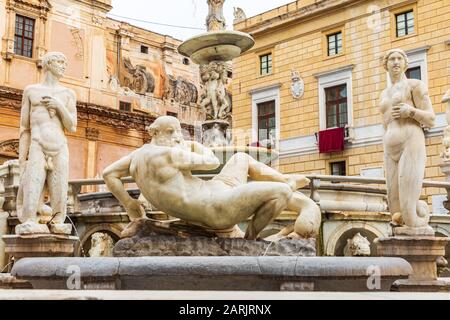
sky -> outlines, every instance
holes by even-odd
[[[206,31],[205,22],[208,11],[207,0],[112,0],[113,9],[108,16],[117,20],[124,21],[155,32],[171,36],[177,39],[184,40]],[[295,0],[226,0],[224,6],[224,12],[227,24],[227,29],[232,30],[233,17],[233,7],[241,7],[249,18],[250,17],[294,1]],[[152,22],[194,28],[194,29],[181,28],[162,26],[147,22]],[[132,18],[126,19],[122,17]]]

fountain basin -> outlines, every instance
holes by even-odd
[[[368,291],[389,291],[394,281],[407,278],[412,271],[411,266],[402,258],[319,257],[143,257],[131,258],[23,258],[14,265],[12,273],[17,279],[30,281],[34,289],[67,289],[68,281],[75,269],[80,277],[81,289],[149,290],[211,290],[226,291],[230,290],[247,291]],[[371,287],[370,277],[372,270],[376,265],[379,287]]]
[[[197,64],[204,65],[208,64],[213,61],[229,61],[238,57],[243,53],[247,51],[254,46],[255,41],[250,35],[240,32],[234,31],[223,30],[219,31],[213,31],[195,36],[182,43],[178,48],[178,52],[186,57],[190,57],[193,62]]]

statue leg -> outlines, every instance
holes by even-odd
[[[49,233],[48,227],[44,224],[40,224],[40,219],[38,215],[43,191],[45,183],[46,172],[45,165],[46,164],[45,157],[40,146],[36,143],[32,143],[30,147],[29,156],[26,167],[21,180],[18,193],[21,199],[19,199],[17,206],[17,212],[19,220],[22,223],[15,227],[15,232],[17,235],[38,234],[44,234]]]
[[[37,215],[45,183],[46,172],[45,167],[45,157],[40,146],[36,143],[32,143],[30,147],[29,156],[25,171],[22,178],[19,193],[22,197],[23,202],[22,207],[18,211],[18,217],[21,223],[24,223],[30,221],[37,223],[39,223]]]
[[[66,144],[61,150],[53,159],[54,169],[48,172],[48,178],[47,182],[50,195],[50,201],[54,216],[52,221],[52,225],[57,226],[53,231],[56,233],[71,234],[71,227],[68,225],[64,225],[66,218],[66,211],[68,192],[69,163],[68,148]]]
[[[247,227],[245,238],[251,240],[256,239],[260,232],[287,207],[289,201],[292,196],[292,192],[288,185],[283,183],[269,182],[254,182],[236,188],[232,190],[233,196],[227,199],[224,203],[231,204],[235,204],[233,209],[234,215],[233,220],[237,223],[246,219],[251,216],[253,216]]]
[[[428,212],[422,212],[422,205],[419,205],[419,201],[422,189],[426,161],[425,144],[411,138],[410,144],[406,146],[400,159],[398,168],[399,178],[399,197],[402,217],[406,226],[414,228],[423,227],[427,226],[429,221],[429,216]]]
[[[286,175],[281,173],[267,165],[256,160],[246,153],[238,153],[232,156],[225,166],[222,171],[228,175],[235,173],[237,168],[240,175],[245,175],[245,183],[248,175],[253,181],[264,181],[288,183],[293,191],[300,189],[311,182],[303,175]]]
[[[388,154],[385,154],[384,160],[386,169],[386,182],[388,198],[389,211],[390,211],[393,222],[400,225],[403,224],[401,217],[400,199],[399,192],[399,183],[398,162],[394,161]]]

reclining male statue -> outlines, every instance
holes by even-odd
[[[196,142],[183,140],[180,123],[175,117],[164,116],[157,119],[149,128],[151,142],[118,161],[104,170],[103,176],[109,189],[125,208],[132,222],[146,217],[140,201],[131,197],[125,189],[120,179],[131,175],[135,180],[144,197],[159,209],[172,216],[198,226],[213,230],[229,229],[251,217],[245,235],[245,239],[256,239],[261,231],[284,210],[297,211],[300,215],[295,226],[289,229],[306,238],[316,236],[320,225],[320,210],[311,199],[294,191],[310,183],[306,177],[299,175],[284,175],[261,163],[244,153],[237,153],[229,160],[219,174],[207,182],[191,174],[191,170],[212,170],[219,167],[220,162],[211,150]],[[248,183],[248,177],[253,181]]]

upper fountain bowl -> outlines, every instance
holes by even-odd
[[[213,61],[230,61],[236,58],[253,47],[255,43],[254,39],[249,35],[245,33],[234,31],[222,30],[220,31],[213,31],[198,35],[191,38],[182,43],[178,48],[178,52],[183,55],[190,58],[195,63],[201,65],[206,65]]]

